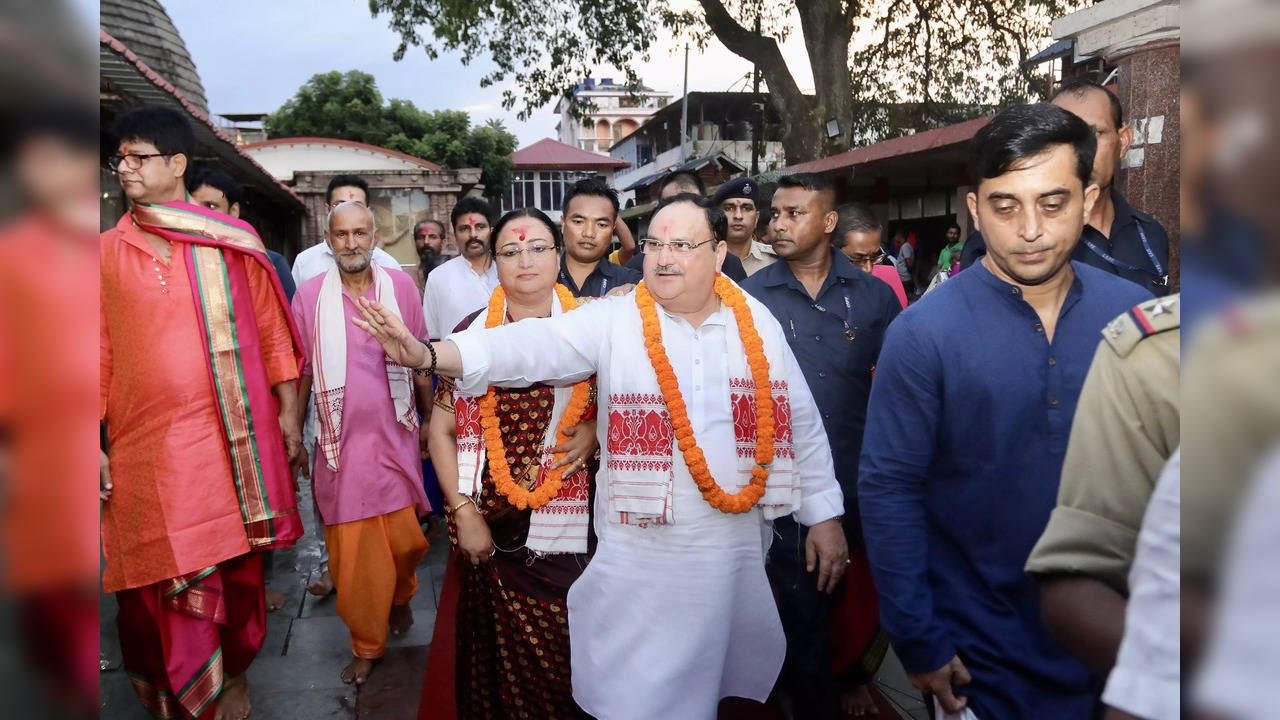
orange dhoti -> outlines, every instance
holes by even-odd
[[[357,658],[374,659],[383,656],[391,607],[408,603],[417,590],[416,568],[428,548],[413,507],[406,507],[393,512],[369,518],[323,527],[330,557],[329,565],[337,595],[337,611],[349,629],[352,652]]]

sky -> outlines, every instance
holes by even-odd
[[[556,137],[554,103],[536,111],[526,122],[516,119],[518,108],[504,110],[501,106],[502,86],[479,87],[479,79],[494,67],[485,58],[464,67],[458,54],[443,54],[432,62],[420,48],[410,48],[400,63],[391,58],[399,42],[386,17],[372,18],[366,0],[275,0],[266,3],[259,0],[161,0],[183,39],[199,72],[212,114],[273,112],[315,73],[357,69],[373,75],[384,98],[409,99],[423,110],[458,109],[469,111],[475,125],[491,118],[501,119],[523,147],[545,137]],[[713,40],[704,54],[690,48],[689,90],[717,91],[744,88],[742,81],[752,66]],[[683,80],[683,42],[667,37],[651,54],[651,61],[641,64],[640,75],[647,86],[679,95]],[[812,76],[798,31],[782,48],[801,89],[812,88]],[[614,68],[600,67],[592,77],[622,77]]]

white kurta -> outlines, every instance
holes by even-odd
[[[462,256],[457,256],[443,263],[430,272],[426,281],[423,303],[424,319],[430,338],[439,339],[448,335],[469,315],[479,309],[487,307],[493,291],[499,284],[495,263],[491,261],[483,274],[477,274],[468,259]]]
[[[736,516],[713,509],[704,501],[677,449],[674,464],[672,524],[643,527],[612,522],[609,510],[607,421],[596,427],[602,451],[594,514],[599,544],[595,555],[568,595],[573,697],[590,714],[605,719],[714,718],[719,700],[730,695],[764,701],[775,683],[785,652],[785,639],[763,566],[772,526],[758,509]],[[564,385],[596,374],[601,402],[611,396],[610,357],[614,345],[632,346],[617,335],[639,326],[633,294],[592,302],[564,315],[453,335],[462,357],[461,392],[480,393],[489,384],[516,387],[541,381]],[[690,421],[714,478],[730,478],[737,472],[732,412],[727,403],[726,332],[737,332],[731,310],[724,306],[697,328],[658,308],[663,342],[687,405]],[[795,517],[806,526],[843,514],[843,503],[825,433],[805,380],[786,342],[779,342],[784,357],[769,357],[771,364],[781,363],[790,390],[795,456],[795,479],[803,498]],[[749,298],[758,332],[782,335],[781,328],[763,306]],[[653,373],[646,356],[636,356],[635,372]],[[609,407],[600,407],[599,417],[608,418]]]

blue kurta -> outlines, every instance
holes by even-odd
[[[1073,719],[1089,717],[1095,700],[1087,670],[1052,640],[1042,626],[1037,586],[1022,569],[1056,502],[1059,478],[1078,395],[1104,326],[1116,316],[1152,296],[1143,287],[1074,261],[1075,278],[1062,305],[1052,344],[1020,289],[995,277],[981,262],[962,272],[901,314],[889,329],[873,383],[860,467],[859,492],[865,539],[881,603],[882,622],[909,673],[936,670],[958,653],[974,681],[959,691],[982,720],[1001,718]]]

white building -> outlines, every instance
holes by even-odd
[[[557,128],[559,142],[602,154],[607,154],[611,146],[627,136],[646,121],[653,113],[671,101],[672,94],[642,87],[633,94],[630,88],[614,83],[611,78],[587,78],[557,104],[556,111],[560,117]],[[594,105],[580,120],[573,116],[573,109],[583,107],[585,100]]]

